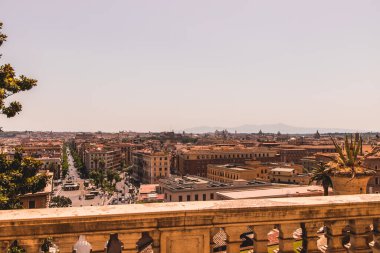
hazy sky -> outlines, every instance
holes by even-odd
[[[3,56],[0,63],[12,62],[18,74],[24,74],[38,79],[38,86],[31,91],[17,97],[24,105],[23,113],[12,119],[1,118],[1,125],[6,130],[99,130],[110,131],[127,130],[152,131],[178,129],[203,125],[231,127],[246,124],[284,123],[308,127],[334,127],[373,130],[380,130],[380,0],[267,0],[253,1],[195,0],[181,1],[143,0],[133,1],[67,0],[63,1],[41,0],[0,0],[0,15],[8,41],[0,49]]]

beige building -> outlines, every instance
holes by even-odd
[[[367,190],[368,193],[380,193],[380,157],[379,155],[376,155],[368,157],[364,160],[364,166],[365,166],[375,171],[376,173],[370,180],[368,183]]]
[[[53,185],[52,183],[53,173],[47,172],[50,177],[51,177],[43,191],[38,192],[34,193],[30,193],[20,196],[20,200],[23,207],[23,209],[47,208],[49,207],[52,191],[53,193]]]
[[[152,184],[157,183],[160,178],[169,177],[170,175],[170,154],[163,152],[156,152],[149,150],[140,150],[132,152],[133,165],[134,164],[133,178],[138,181],[145,184]]]
[[[164,194],[164,198],[166,202],[176,202],[199,201],[203,201],[216,200],[216,193],[222,191],[228,191],[242,189],[251,189],[255,188],[258,189],[275,187],[270,183],[266,182],[254,181],[248,181],[241,179],[232,181],[234,183],[222,183],[195,176],[185,176],[181,177],[172,177],[164,179],[159,180],[160,189],[160,193]]]
[[[304,174],[300,171],[293,167],[286,167],[288,168],[278,167],[280,168],[275,168],[271,170],[271,182],[282,183],[287,183],[294,184],[305,185],[309,184],[310,178],[309,174]]]
[[[287,187],[267,189],[260,189],[232,191],[217,192],[216,194],[217,200],[231,200],[254,199],[273,198],[304,197],[319,196],[323,196],[324,192],[322,186],[298,186],[294,187]]]
[[[265,165],[260,162],[256,161],[248,161],[242,165],[231,164],[219,165],[211,164],[207,166],[207,178],[216,181],[226,183],[232,183],[236,180],[243,179],[248,181],[255,180],[269,181],[270,179],[269,175],[271,168],[270,164]]]
[[[207,165],[212,164],[243,163],[248,160],[269,161],[274,161],[277,156],[277,152],[266,148],[247,148],[241,145],[211,145],[207,146],[199,146],[181,149],[178,153],[178,168],[181,175],[195,175],[205,177],[207,176]]]
[[[99,165],[101,161],[103,161],[105,166],[105,169],[115,169],[120,168],[121,164],[121,149],[117,147],[110,147],[103,145],[96,144],[89,147],[84,150],[84,163],[88,171],[101,168],[100,167]]]

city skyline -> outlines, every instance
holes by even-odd
[[[3,31],[9,37],[1,49],[1,64],[11,63],[18,73],[38,79],[38,86],[24,94],[14,96],[23,103],[23,111],[13,119],[3,118],[0,125],[6,130],[101,131],[133,130],[138,131],[159,131],[180,130],[200,126],[233,127],[248,124],[276,124],[280,122],[299,127],[356,129],[366,131],[379,131],[380,120],[374,113],[380,101],[380,77],[378,73],[380,50],[380,32],[377,26],[380,22],[380,3],[375,1],[336,1],[332,2],[276,1],[259,2],[195,1],[188,3],[166,1],[152,2],[115,1],[111,3],[99,1],[69,1],[54,3],[45,0],[29,1],[5,1],[0,2],[0,8],[5,10],[1,20],[4,24]]]

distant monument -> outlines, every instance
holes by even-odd
[[[317,131],[314,135],[315,140],[316,139],[320,139],[321,137],[321,136],[318,130]]]

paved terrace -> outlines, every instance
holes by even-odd
[[[320,252],[317,246],[317,231],[324,226],[327,239],[327,252],[379,252],[380,228],[380,195],[353,195],[342,196],[295,198],[285,198],[197,202],[91,207],[0,211],[0,243],[9,244],[16,240],[29,253],[37,253],[44,239],[51,237],[62,253],[72,252],[72,248],[80,235],[86,235],[87,240],[92,246],[94,252],[104,252],[105,244],[111,234],[118,234],[119,243],[124,243],[123,252],[141,252],[149,244],[152,252],[179,253],[209,253],[218,246],[214,236],[222,230],[228,235],[225,243],[227,252],[240,252],[242,241],[256,252],[267,253],[268,233],[274,228],[279,229],[279,244],[280,252],[293,252],[293,232],[302,227],[304,252]],[[253,240],[246,236],[241,235],[253,230]],[[341,242],[346,232],[350,241]]]

